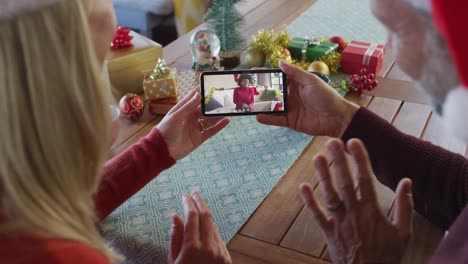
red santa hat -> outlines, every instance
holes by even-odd
[[[11,19],[17,16],[25,13],[34,11],[49,5],[59,2],[61,0],[7,0],[2,2],[0,10],[0,21]]]
[[[460,81],[460,86],[456,87],[449,92],[443,107],[443,118],[446,124],[451,130],[455,134],[462,139],[468,142],[468,119],[464,116],[468,111],[468,35],[466,31],[466,17],[468,9],[468,0],[432,0],[432,11],[434,22],[439,31],[446,41],[457,70]]]

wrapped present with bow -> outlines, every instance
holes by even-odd
[[[128,93],[132,93],[139,94],[143,93],[142,80],[142,71],[150,69],[154,66],[154,62],[159,58],[162,58],[163,50],[161,45],[133,31],[121,29],[120,33],[116,31],[116,35],[109,48],[109,52],[106,58],[110,82],[112,83],[115,98],[118,99]]]
[[[378,74],[382,66],[385,49],[384,45],[362,42],[352,40],[342,52],[342,67],[341,72],[351,74],[359,73],[361,69],[366,69],[368,73]]]
[[[145,95],[146,100],[161,99],[173,97],[178,97],[178,83],[177,70],[174,68],[169,68],[166,63],[163,59],[158,59],[157,63],[154,70],[145,72],[143,83],[143,88]]]
[[[311,37],[301,38],[296,37],[291,40],[288,45],[288,48],[293,58],[300,61],[312,62],[318,60],[323,57],[324,57],[337,50],[339,46],[338,44],[324,41],[319,40],[321,39]]]

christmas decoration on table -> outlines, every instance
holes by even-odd
[[[252,37],[250,45],[252,51],[256,53],[260,53],[264,55],[266,60],[272,67],[277,68],[279,60],[284,60],[289,63],[293,62],[288,49],[287,49],[290,38],[289,34],[284,30],[277,32],[273,30],[261,30]],[[262,61],[252,61],[253,56],[247,57],[245,63],[248,65],[252,65],[256,62],[260,63]],[[261,55],[257,56],[261,58]],[[262,64],[260,67],[264,65]]]
[[[258,49],[250,48],[245,55],[243,62],[244,63],[246,64],[247,68],[259,67],[263,67],[266,61],[266,57],[264,53]]]
[[[129,47],[133,47],[133,45],[131,41],[133,38],[130,34],[131,30],[126,28],[122,26],[118,26],[118,27],[115,33],[114,38],[111,43],[111,48],[114,49],[120,49]]]
[[[338,52],[340,52],[341,53],[348,44],[342,37],[338,36],[333,36],[328,39],[328,42],[333,43],[334,43],[338,44]]]
[[[323,74],[329,77],[330,75],[330,71],[328,65],[322,61],[314,61],[308,66],[307,71],[310,72],[314,72],[312,73],[318,72]]]
[[[383,45],[356,41],[352,40],[345,48],[342,53],[342,67],[341,71],[344,73],[353,74],[357,72],[362,68],[366,69],[368,73],[377,74],[380,70],[382,66],[385,49]]]
[[[326,56],[332,52],[338,50],[339,45],[335,43],[328,42],[318,38],[314,37],[307,37],[303,38],[295,37],[289,43],[288,49],[291,53],[292,57],[297,60],[304,61],[312,62],[320,59],[321,58]]]
[[[220,48],[221,66],[227,69],[231,69],[237,66],[240,62],[240,53],[245,41],[239,31],[240,26],[243,24],[244,20],[243,16],[238,11],[235,7],[235,4],[241,0],[211,0],[211,7],[208,11],[205,17],[205,21],[210,25],[220,40]]]
[[[351,91],[351,92],[355,91],[356,92],[360,95],[362,94],[364,90],[366,90],[370,91],[374,89],[378,86],[379,82],[375,78],[375,74],[373,73],[369,73],[366,68],[362,68],[359,72],[351,75],[349,80],[347,83],[344,79],[341,84],[341,88],[348,92]]]
[[[161,99],[154,99],[149,101],[149,105],[148,110],[150,114],[156,114],[163,115],[168,113],[180,100],[180,96],[176,96],[178,97],[172,97]]]
[[[128,93],[120,99],[119,104],[119,108],[121,112],[121,115],[126,118],[132,120],[136,120],[142,116],[144,108],[144,103],[140,96],[136,94],[130,93]]]
[[[148,113],[156,115],[163,115],[170,111],[177,103],[194,89],[198,85],[199,81],[199,72],[194,71],[190,70],[180,70],[177,75],[178,81],[178,97],[172,97],[161,99],[155,99],[147,101],[148,107]]]
[[[158,58],[162,58],[163,50],[161,45],[131,30],[129,34],[132,38],[133,36],[132,43],[134,46],[120,49],[114,49],[110,48],[106,58],[106,63],[108,70],[109,78],[113,88],[113,93],[116,100],[118,100],[127,93],[143,94],[142,77],[143,77],[142,72],[153,68],[155,62]]]
[[[178,97],[178,85],[177,70],[174,68],[169,68],[166,63],[163,59],[158,59],[157,63],[153,71],[145,72],[143,83],[143,88],[146,100],[159,99],[174,97]]]
[[[216,35],[214,31],[207,29],[203,29],[194,33],[191,37],[190,44],[191,42],[192,62],[193,60],[192,67],[195,70],[217,70],[221,69],[220,64],[220,59],[218,55],[220,50],[220,40]]]

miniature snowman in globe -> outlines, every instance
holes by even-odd
[[[207,29],[203,29],[194,33],[191,37],[191,46],[192,58],[193,62],[192,67],[195,70],[220,70],[220,59],[218,55],[220,50],[220,40],[212,30]]]

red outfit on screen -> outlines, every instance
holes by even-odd
[[[251,105],[255,102],[254,95],[254,91],[256,90],[252,87],[239,87],[235,89],[234,90],[233,97],[233,101],[236,106],[236,109],[243,108],[241,107],[245,104],[250,106]]]

